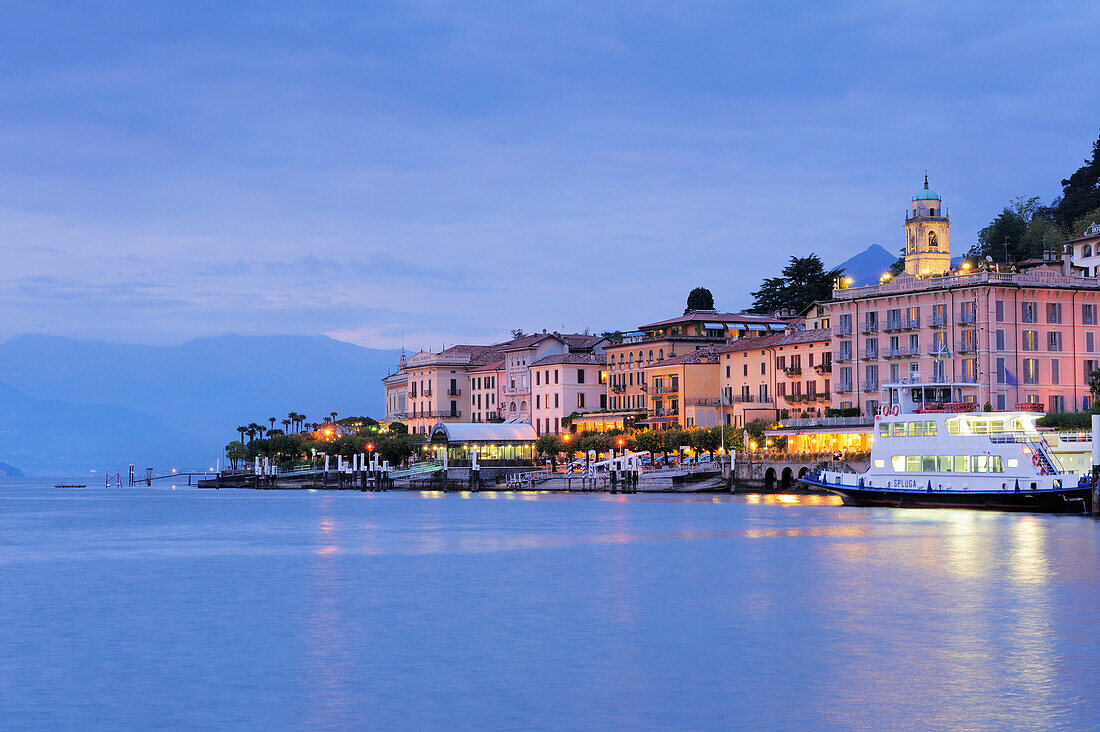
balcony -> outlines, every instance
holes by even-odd
[[[619,384],[614,384],[610,386],[610,390],[614,393],[621,394],[625,392],[625,387]]]
[[[717,407],[723,406],[723,400],[716,398],[690,398],[685,400],[685,405],[690,406]]]
[[[841,351],[834,360],[834,362],[847,362],[853,360],[850,352]]]
[[[649,393],[656,395],[676,394],[678,391],[678,386],[664,385],[657,385]]]
[[[934,328],[942,328],[947,326],[947,320],[946,316],[933,316],[930,318],[929,325]]]
[[[799,376],[802,374],[802,370],[800,366],[791,366],[783,369],[784,373],[788,376]]]
[[[445,393],[449,396],[457,396],[461,395],[461,389],[457,388],[451,388]]]
[[[902,347],[890,348],[885,354],[885,358],[904,358],[915,357],[920,355],[919,349],[912,349],[908,347]]]
[[[452,410],[438,410],[436,411],[425,412],[421,415],[424,416],[434,418],[457,418],[461,416],[461,412],[458,410],[450,411]]]
[[[774,401],[769,397],[760,397],[752,395],[733,395],[735,396],[725,398],[726,405],[741,404],[750,404],[754,403],[765,404],[770,404]]]
[[[888,320],[885,329],[887,331],[898,331],[919,328],[919,320],[903,319],[897,320]]]
[[[651,410],[650,415],[652,417],[675,417],[679,415],[679,411],[677,407],[677,409],[661,409]]]
[[[866,380],[861,384],[861,388],[863,392],[879,391],[879,383],[877,379],[873,380]]]
[[[871,350],[869,351],[864,351],[861,355],[861,359],[878,359],[880,356],[880,350]]]
[[[836,393],[851,393],[853,390],[851,383],[839,383],[835,388]]]
[[[823,363],[817,365],[813,367],[818,374],[827,374],[832,372],[831,363]]]
[[[850,324],[846,325],[842,324],[837,327],[836,334],[840,336],[847,336],[852,334],[852,328]]]
[[[977,349],[977,344],[973,342],[969,343],[962,342],[964,343],[958,343],[956,351],[958,353],[976,353]]]
[[[864,323],[860,331],[864,334],[871,334],[879,332],[879,327],[877,322],[873,323]]]

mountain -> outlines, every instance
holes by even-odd
[[[400,351],[369,349],[319,336],[227,336],[194,340],[177,346],[127,345],[44,336],[18,336],[0,345],[0,414],[6,445],[0,440],[0,457],[35,473],[48,472],[61,465],[125,471],[126,464],[146,462],[156,467],[210,467],[228,442],[238,437],[234,427],[254,422],[269,426],[268,417],[276,417],[276,428],[290,411],[302,412],[315,422],[330,414],[380,416],[384,408],[380,379],[396,367]],[[59,442],[35,437],[42,434],[64,436],[66,457],[60,458]]]
[[[0,462],[0,478],[20,478],[25,477],[23,472],[17,468],[5,462]]]
[[[843,262],[838,266],[845,271],[845,276],[851,276],[855,281],[852,286],[877,284],[881,275],[899,258],[878,244],[872,244],[865,250]]]

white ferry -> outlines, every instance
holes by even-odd
[[[862,474],[825,470],[803,477],[803,482],[839,495],[848,505],[907,507],[947,507],[1038,512],[1087,513],[1091,507],[1091,490],[1088,479],[1064,470],[1036,426],[1040,413],[1023,411],[982,413],[974,403],[949,401],[955,390],[951,384],[888,384],[883,387],[884,402],[875,418],[869,469]]]

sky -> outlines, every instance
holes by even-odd
[[[626,330],[679,313],[691,288],[708,286],[721,310],[748,308],[761,279],[776,274],[790,256],[815,252],[832,266],[875,242],[894,252],[903,245],[903,212],[926,172],[952,214],[951,251],[961,254],[1002,207],[1019,195],[1053,199],[1100,135],[1100,3],[959,2],[444,2],[0,2],[0,338],[36,333],[131,343],[166,344],[220,334],[323,334],[369,347],[418,349],[505,339],[510,329]]]

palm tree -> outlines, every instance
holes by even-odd
[[[305,419],[296,412],[292,411],[287,414],[287,421],[295,426],[295,431],[299,431],[298,426],[299,418]]]
[[[289,419],[284,419],[280,422],[284,427],[284,433],[288,435],[290,430],[291,420]]]
[[[271,417],[267,418],[270,424],[269,430],[274,429],[274,425],[276,421],[276,417]]]
[[[239,426],[235,429],[240,433],[240,440],[243,444],[245,433],[247,432],[248,428],[244,426]]]
[[[331,421],[335,422],[336,421],[337,413],[338,412],[334,411],[330,413]]]
[[[250,424],[247,429],[247,433],[249,438],[249,444],[255,439],[256,433],[256,425]]]

